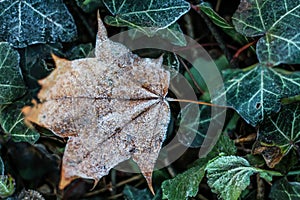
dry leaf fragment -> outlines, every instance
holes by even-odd
[[[28,123],[35,123],[49,129],[59,136],[69,138],[64,154],[63,159],[60,187],[62,189],[73,180],[79,177],[93,179],[97,182],[102,177],[108,174],[110,169],[125,160],[132,158],[136,162],[147,181],[152,193],[152,172],[167,130],[170,116],[169,106],[165,99],[168,90],[170,74],[162,68],[162,57],[158,59],[141,58],[133,54],[124,45],[109,40],[104,26],[99,16],[95,58],[87,58],[70,61],[53,56],[57,68],[46,78],[40,81],[42,88],[38,95],[40,102],[31,107],[26,107],[22,110]]]

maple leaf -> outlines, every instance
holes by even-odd
[[[63,158],[60,188],[62,189],[73,180],[79,177],[95,179],[95,184],[102,177],[108,174],[111,168],[123,161],[132,158],[138,165],[145,178],[152,192],[152,172],[167,131],[170,115],[169,105],[165,99],[168,89],[170,76],[168,71],[162,69],[162,57],[157,59],[141,58],[133,54],[124,45],[109,40],[104,26],[99,16],[98,23],[98,32],[96,41],[95,58],[87,58],[70,61],[53,56],[57,68],[47,77],[39,82],[42,87],[38,95],[40,103],[35,102],[33,107],[24,107],[23,112],[28,123],[34,123],[52,130],[55,134],[61,137],[69,137],[65,150]]]

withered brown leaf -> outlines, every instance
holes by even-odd
[[[95,58],[87,58],[70,61],[53,56],[57,68],[47,77],[39,82],[42,87],[38,95],[40,103],[35,103],[33,107],[26,107],[22,109],[27,123],[34,123],[52,130],[57,135],[63,137],[69,137],[65,150],[63,158],[60,188],[62,189],[73,180],[79,177],[95,179],[96,183],[100,178],[108,174],[111,168],[123,161],[132,158],[138,165],[152,191],[152,172],[165,136],[170,116],[169,106],[165,99],[168,89],[170,76],[168,71],[162,69],[162,57],[158,59],[140,58],[123,45],[109,40],[105,28],[99,16],[98,25],[98,32],[96,41]]]

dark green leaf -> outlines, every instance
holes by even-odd
[[[39,137],[39,134],[35,131],[27,127],[24,123],[24,118],[22,113],[21,110],[26,104],[26,103],[30,102],[31,97],[24,97],[24,98],[19,100],[19,101],[13,103],[6,106],[3,106],[0,111],[0,124],[6,135],[16,142],[26,142],[33,143],[37,141]]]
[[[90,13],[94,11],[99,8],[99,7],[103,5],[102,0],[76,0],[77,5],[85,12],[88,13]]]
[[[14,47],[22,48],[32,44],[41,43],[52,43],[57,41],[68,42],[72,40],[76,35],[76,27],[73,19],[62,0],[34,0],[36,1],[28,0],[2,0],[0,3],[0,25],[1,23],[0,36],[1,39],[13,44]]]
[[[264,119],[266,115],[270,115],[271,113],[278,112],[281,106],[280,100],[285,97],[294,96],[300,93],[300,72],[288,72],[283,70],[257,65],[256,67],[249,69],[231,69],[224,71],[225,88],[228,105],[233,107],[249,124],[255,126]],[[216,99],[217,99],[224,94],[220,94]]]
[[[203,105],[199,105],[191,103],[192,104],[189,104],[181,110],[179,116],[178,114],[179,127],[181,128],[179,128],[177,133],[179,141],[186,146],[197,148],[201,146],[206,136],[211,120],[213,119],[217,120],[214,122],[217,123],[218,116],[224,114],[225,110],[221,110],[217,115],[213,116],[211,116],[211,110],[210,106]]]
[[[183,0],[166,1],[162,0],[146,0],[142,1],[136,0],[127,1],[121,0],[103,0],[104,4],[115,17],[108,16],[105,18],[105,22],[111,25],[116,26],[126,26],[137,29],[141,31],[150,36],[154,34],[158,30],[166,28],[172,24],[180,18],[184,14],[190,9],[190,4]],[[147,27],[146,29],[143,27]]]
[[[234,26],[230,24],[223,18],[217,13],[213,10],[211,6],[206,2],[204,2],[199,5],[199,6],[202,12],[203,12],[208,16],[209,16],[213,23],[219,27],[234,40],[241,44],[242,45],[247,44],[248,42],[247,38],[240,34],[235,30]]]
[[[40,85],[38,84],[38,80],[39,80],[46,77],[52,70],[47,66],[46,61],[46,60],[51,59],[51,53],[61,56],[62,54],[60,50],[62,48],[61,44],[53,44],[49,45],[47,44],[40,44],[38,45],[32,45],[27,47],[20,53],[21,57],[21,61],[20,66],[21,66],[25,82],[27,83],[29,91],[30,91],[32,96],[36,97],[37,93],[40,89]]]
[[[0,105],[3,104],[8,104],[10,103],[17,98],[23,95],[26,91],[26,87],[24,84],[23,79],[19,65],[20,58],[18,52],[11,48],[8,43],[4,42],[0,42]]]
[[[257,52],[258,58],[261,63],[267,63],[270,65],[277,65],[281,63],[300,63],[300,36],[299,31],[300,25],[299,21],[300,13],[300,0],[282,0],[278,1],[268,0],[246,0],[241,2],[236,12],[233,16],[233,23],[237,31],[248,37],[263,36],[257,43]]]
[[[212,191],[218,194],[223,199],[237,200],[242,192],[250,183],[250,176],[255,173],[260,173],[260,176],[268,181],[272,181],[272,176],[280,176],[281,174],[277,172],[268,171],[253,167],[248,163],[248,161],[241,157],[235,156],[222,156],[209,163],[206,167],[208,181],[208,185],[211,187]]]
[[[292,103],[294,104],[284,105],[279,113],[275,115],[269,117],[264,120],[259,129],[258,141],[262,146],[266,146],[269,150],[272,147],[279,147],[283,155],[286,155],[296,144],[300,142],[300,103]],[[276,158],[271,158],[274,159]]]
[[[274,183],[271,188],[270,195],[269,193],[269,198],[273,200],[280,200],[278,199],[287,200],[299,200],[300,198],[300,183],[298,182],[288,182],[286,178],[282,178]]]
[[[148,189],[146,189],[140,190],[131,186],[127,185],[124,188],[123,193],[126,200],[152,200],[152,196],[153,196]]]

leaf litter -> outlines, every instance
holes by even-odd
[[[104,26],[99,16],[98,21],[98,32],[96,42],[95,58],[87,58],[70,61],[53,56],[57,68],[47,77],[39,82],[42,87],[38,95],[40,102],[33,101],[34,105],[23,108],[25,119],[29,125],[33,123],[51,130],[58,136],[69,138],[63,155],[60,189],[64,188],[73,180],[80,177],[94,179],[96,184],[100,178],[108,174],[110,170],[119,163],[131,158],[137,163],[149,186],[150,190],[154,193],[152,186],[152,172],[160,150],[165,137],[170,117],[170,111],[168,103],[165,98],[168,90],[170,76],[168,71],[162,68],[162,57],[157,59],[141,58],[133,54],[124,45],[109,40]]]

